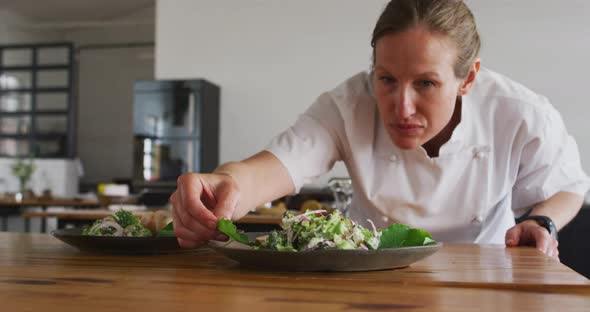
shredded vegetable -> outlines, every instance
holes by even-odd
[[[218,230],[235,241],[261,249],[267,249],[279,251],[300,252],[322,249],[363,250],[373,250],[387,248],[394,248],[427,245],[436,243],[426,231],[415,229],[403,224],[393,224],[383,230],[377,229],[372,221],[368,220],[371,225],[372,229],[368,229],[348,218],[344,218],[337,209],[330,214],[326,214],[326,210],[315,210],[296,215],[287,211],[282,220],[280,231],[273,231],[264,237],[260,237],[254,242],[249,242],[246,235],[239,233],[231,221],[222,218],[218,224]]]
[[[115,236],[138,237],[146,237],[153,236],[151,231],[143,226],[138,218],[134,216],[130,211],[120,210],[113,215],[96,221],[88,228],[84,229],[83,235],[94,236]]]

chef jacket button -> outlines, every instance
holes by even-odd
[[[483,220],[482,216],[478,215],[479,216],[475,216],[472,220],[472,223],[481,223]]]
[[[474,156],[477,159],[483,159],[485,156],[484,152],[480,151],[479,151],[475,153]]]
[[[389,159],[391,162],[397,162],[399,158],[398,157],[397,155],[391,155]]]

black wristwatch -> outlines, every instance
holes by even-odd
[[[518,220],[518,224],[526,220],[533,220],[546,229],[552,237],[556,239],[558,238],[557,233],[557,229],[552,219],[546,216],[536,215],[530,215]]]

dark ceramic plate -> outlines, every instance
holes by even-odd
[[[62,229],[51,232],[55,237],[66,243],[83,251],[117,254],[160,254],[173,253],[190,252],[190,249],[181,249],[175,237],[117,237],[83,236],[81,228],[73,228],[71,229]]]
[[[294,271],[365,271],[391,269],[406,267],[415,262],[430,256],[442,247],[442,242],[426,246],[371,250],[319,250],[304,252],[283,252],[268,250],[255,250],[248,246],[232,241],[232,243],[212,241],[208,245],[213,249],[238,262],[244,266],[263,269]],[[266,233],[247,233],[251,241]]]

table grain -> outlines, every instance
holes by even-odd
[[[82,253],[47,234],[0,233],[0,310],[5,311],[187,311],[387,311],[590,311],[590,281],[557,261],[547,257],[537,250],[529,247],[509,248],[499,245],[446,244],[434,255],[403,269],[366,272],[314,272],[300,273],[247,269],[207,248],[182,254],[128,256]]]

